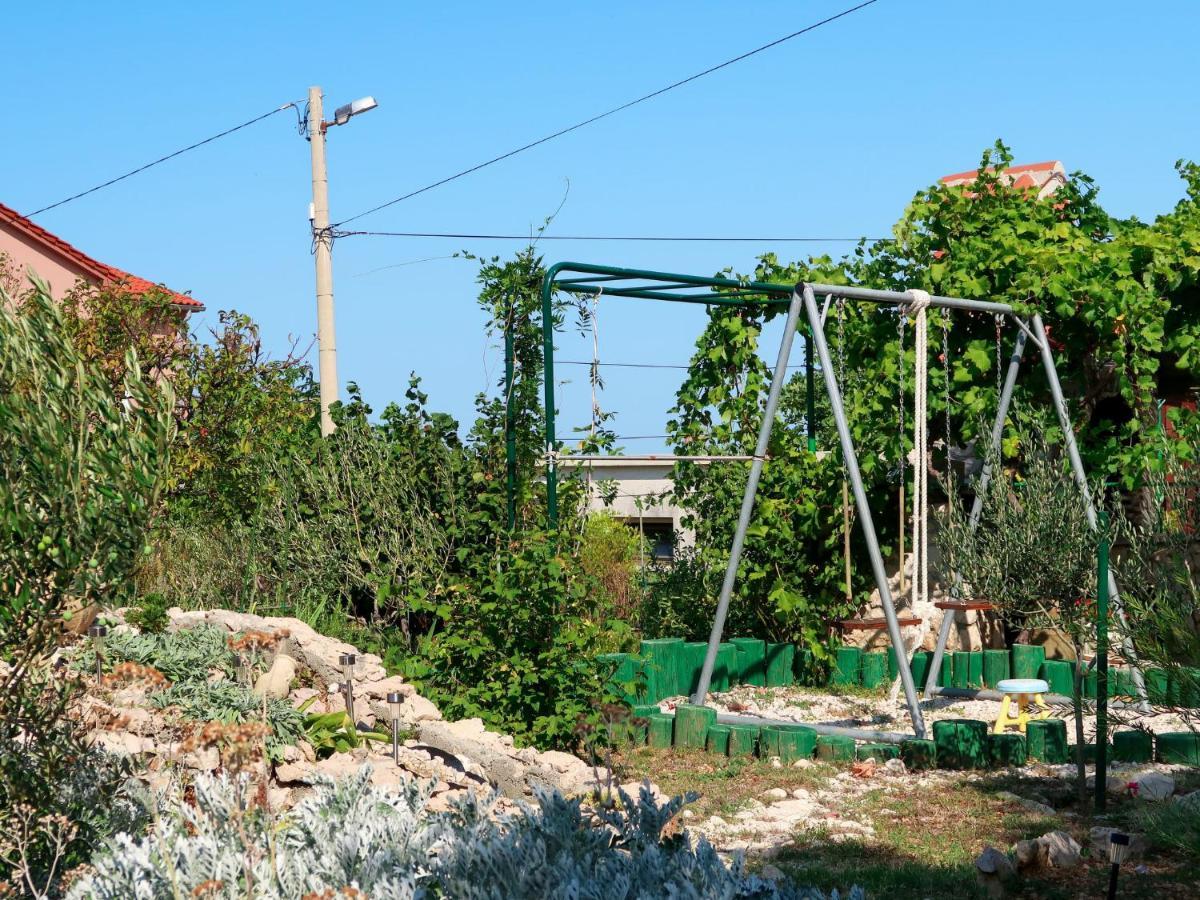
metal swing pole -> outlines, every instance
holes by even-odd
[[[926,731],[899,624],[893,604],[883,559],[875,530],[871,511],[862,480],[855,449],[846,418],[840,389],[837,383],[812,285],[805,284],[802,289],[807,315],[819,358],[839,437],[846,467],[853,491],[892,644],[897,658],[897,664],[914,732],[917,738],[924,738]]]
[[[709,688],[748,527],[776,413],[786,375],[787,365],[799,316],[801,296],[793,292],[784,331],[757,441],[756,450],[746,485],[717,608],[699,681],[692,699],[694,704],[703,705]]]
[[[968,522],[969,529],[973,532],[977,528],[985,496],[993,473],[991,461],[1000,450],[1004,428],[1027,339],[1025,331],[1018,330],[998,404],[997,415],[992,429],[989,451],[980,477]],[[955,610],[943,610],[943,617],[933,657],[931,661],[924,690],[924,696],[928,698],[937,693],[940,671],[949,637],[956,615]],[[959,576],[955,573],[954,579],[957,586]]]
[[[1040,315],[1036,312],[1032,318],[1032,326],[1036,334],[1041,336],[1040,346],[1042,359],[1051,393],[1063,433],[1073,473],[1085,505],[1085,514],[1093,532],[1099,534],[1099,523],[1085,472],[1048,339]],[[1109,568],[1107,582],[1110,605],[1123,627],[1122,653],[1130,663],[1130,672],[1140,704],[1145,708],[1149,708],[1143,675],[1137,663],[1136,651],[1129,636],[1124,613],[1115,577]]]

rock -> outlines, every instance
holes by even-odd
[[[690,819],[694,818],[695,814],[693,810],[685,808],[680,813],[681,817],[685,819]]]
[[[810,795],[809,795],[808,791],[802,788],[798,788],[793,790],[791,796],[795,799],[808,799]]]
[[[1200,789],[1192,792],[1174,797],[1174,802],[1183,805],[1187,808],[1200,813]]]
[[[311,763],[316,761],[316,756],[315,749],[307,741],[301,740],[297,743],[296,747],[300,752],[304,760]]]
[[[281,653],[276,656],[269,670],[262,674],[257,680],[254,686],[253,691],[256,696],[282,700],[288,697],[292,681],[296,673],[296,662],[292,657]]]
[[[987,897],[999,900],[1004,896],[1005,890],[1004,883],[1016,875],[1015,867],[1007,855],[989,845],[976,860],[976,869],[977,883]]]
[[[772,756],[769,758],[769,762],[772,768],[778,769],[783,767],[780,757],[776,756]]]
[[[801,758],[794,761],[792,765],[793,768],[802,769],[808,769],[814,767],[816,763],[812,760],[807,758]]]
[[[1129,785],[1133,794],[1140,799],[1155,802],[1169,799],[1173,795],[1175,788],[1175,781],[1171,776],[1164,773],[1151,771],[1140,775]]]
[[[1057,811],[1052,807],[1046,804],[1008,792],[998,792],[995,798],[1006,800],[1017,804],[1028,810],[1041,815],[1052,816],[1057,815]]]
[[[92,733],[92,744],[110,753],[126,756],[135,756],[154,753],[156,749],[156,745],[152,739],[126,732],[100,731]]]
[[[1051,868],[1062,869],[1070,869],[1079,865],[1081,861],[1081,847],[1069,834],[1063,831],[1052,831],[1037,839],[1044,849],[1046,862]]]
[[[294,783],[309,784],[316,769],[316,765],[307,761],[300,761],[296,762],[275,764],[275,779],[282,784]]]
[[[1030,839],[1017,842],[1012,849],[1012,855],[1019,870],[1024,871],[1038,868],[1043,864],[1042,855],[1042,847],[1038,839]]]
[[[988,875],[995,875],[1003,879],[1015,874],[1015,869],[1008,855],[993,847],[987,846],[976,860],[976,867],[979,871]]]
[[[1093,858],[1104,861],[1108,859],[1110,840],[1111,834],[1122,831],[1116,828],[1105,826],[1098,826],[1090,829],[1090,843]],[[1134,860],[1142,858],[1148,848],[1148,843],[1145,836],[1140,834],[1127,833],[1130,840],[1126,860]]]
[[[766,799],[775,800],[781,800],[789,798],[788,792],[780,788],[772,788],[763,792],[761,796]]]
[[[761,877],[768,880],[775,881],[779,881],[785,879],[784,873],[777,867],[771,864],[766,864],[761,871]]]
[[[366,683],[362,689],[362,695],[368,698],[382,700],[386,703],[386,698],[389,693],[397,693],[404,697],[408,697],[416,694],[416,688],[404,680],[402,676],[388,676],[378,681]]]
[[[206,772],[215,771],[220,765],[220,756],[217,747],[203,747],[183,755],[180,762],[183,767],[197,771]]]
[[[886,760],[883,767],[889,774],[896,775],[907,775],[907,770],[906,766],[902,759],[895,758]]]

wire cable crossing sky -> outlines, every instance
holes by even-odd
[[[601,113],[450,176],[351,216],[336,223],[334,227],[340,226],[372,214],[553,140],[654,98],[798,37],[874,4],[879,0],[865,1],[742,54]]]
[[[159,158],[112,179],[27,214],[26,218],[33,217],[99,191],[186,153],[227,136],[273,116],[288,109],[297,107],[297,102],[289,102],[277,108]]]

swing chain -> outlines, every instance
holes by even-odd
[[[898,379],[899,383],[898,398],[898,433],[900,437],[898,453],[898,467],[901,483],[904,479],[905,457],[904,439],[906,422],[905,417],[905,379],[904,375],[905,359],[905,336],[908,320],[907,312],[900,306],[898,320]]]
[[[1003,388],[1002,363],[1002,316],[999,314],[994,314],[996,369],[996,381],[997,403],[999,406],[999,399],[1002,393]]]

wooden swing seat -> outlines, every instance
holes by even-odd
[[[993,604],[987,601],[977,600],[947,600],[943,601],[938,601],[933,604],[935,608],[947,611],[993,611],[995,608]]]
[[[869,630],[882,630],[887,628],[887,621],[883,618],[875,619],[850,619],[838,621],[836,624],[844,631]],[[915,617],[898,617],[898,624],[902,627],[907,627],[920,625],[923,619]]]

